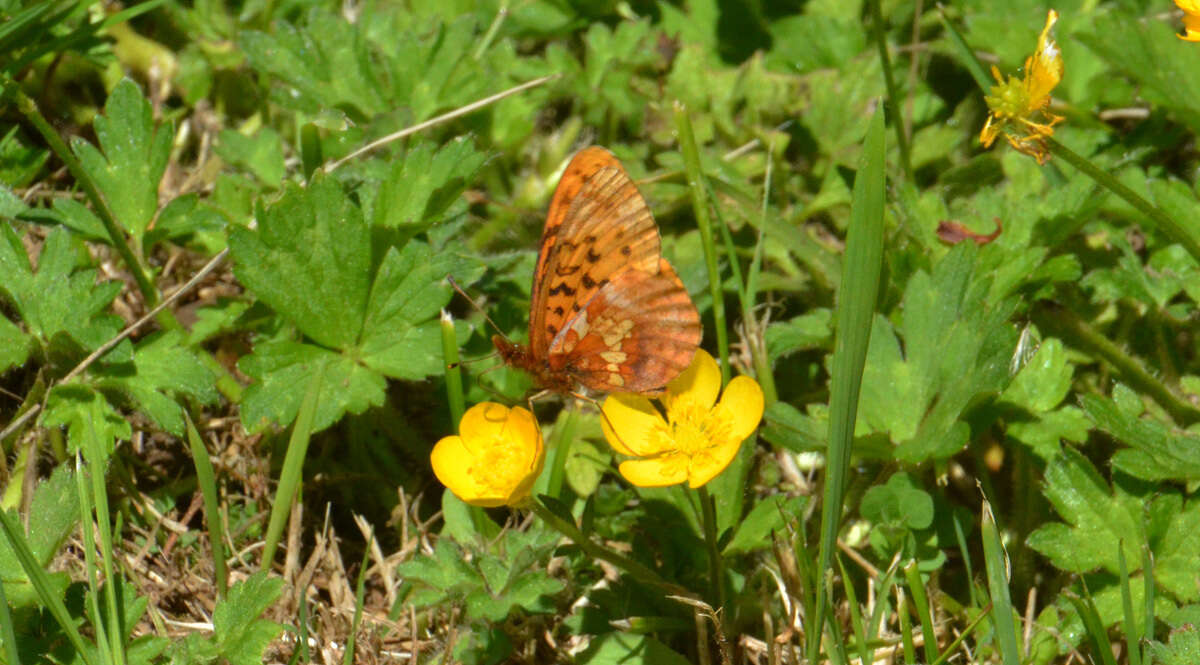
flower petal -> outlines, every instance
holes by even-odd
[[[648,399],[639,395],[628,393],[613,393],[606,398],[602,407],[603,416],[601,420],[605,437],[613,448],[621,454],[632,456],[644,456],[659,452],[654,450],[652,433],[656,430],[665,427],[666,423],[658,411]]]
[[[756,430],[761,421],[764,409],[764,398],[762,390],[757,381],[747,376],[737,376],[729,383],[722,396],[718,409],[727,409],[731,424],[730,437],[739,444]]]
[[[704,485],[721,473],[734,459],[737,455],[744,437],[735,439],[729,439],[696,455],[692,456],[688,469],[688,476],[689,486],[694,489]]]
[[[509,419],[510,411],[508,407],[501,404],[490,402],[483,402],[473,406],[465,412],[459,426],[459,433],[468,444],[472,442],[502,436]]]
[[[675,402],[689,402],[703,409],[710,409],[716,401],[721,385],[721,373],[718,364],[709,353],[701,348],[697,350],[690,366],[667,385],[667,391],[662,399],[670,413]]]
[[[632,484],[641,487],[663,487],[681,483],[688,479],[688,457],[681,454],[671,454],[659,457],[626,461],[621,463],[618,468],[621,475]]]
[[[505,498],[490,495],[487,488],[476,481],[469,471],[473,461],[473,456],[467,448],[461,436],[447,436],[438,441],[430,455],[431,465],[438,480],[458,497],[468,504],[490,507],[503,505]]]

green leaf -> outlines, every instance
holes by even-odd
[[[213,614],[214,636],[220,646],[221,655],[235,665],[250,665],[261,663],[267,645],[282,632],[282,625],[258,617],[279,598],[284,581],[260,571],[230,588],[223,602],[218,603]]]
[[[767,548],[771,545],[771,534],[775,532],[783,532],[789,520],[799,520],[808,501],[808,497],[800,496],[789,497],[775,496],[757,502],[747,515],[739,521],[733,537],[725,546],[722,552],[724,556],[753,552]]]
[[[194,194],[186,194],[173,199],[164,206],[154,224],[154,228],[147,232],[144,241],[145,247],[152,247],[165,240],[181,240],[198,233],[206,232],[215,234],[224,230],[225,223],[220,213],[207,205],[201,203],[199,197]]]
[[[884,485],[876,485],[869,488],[863,497],[860,506],[860,511],[863,517],[877,524],[903,527],[910,530],[925,529],[933,523],[934,509],[932,497],[920,488],[907,473],[901,472],[892,475]]]
[[[219,600],[213,613],[213,634],[209,637],[193,634],[173,649],[172,662],[178,664],[227,662],[233,665],[255,665],[262,662],[267,646],[282,633],[283,627],[275,622],[258,617],[278,600],[283,586],[282,580],[260,571],[231,587],[223,600]]]
[[[478,261],[449,251],[432,252],[426,244],[414,240],[406,244],[402,251],[388,249],[371,288],[359,353],[365,365],[391,377],[414,380],[443,372],[443,364],[438,313],[449,301],[453,292],[445,280],[446,275],[452,275],[467,284],[477,279],[484,268]],[[465,338],[467,330],[463,327],[461,337]]]
[[[1027,544],[1048,557],[1057,568],[1073,572],[1087,572],[1102,566],[1113,573],[1117,571],[1116,543],[1123,539],[1126,561],[1140,561],[1137,548],[1142,533],[1139,506],[1127,497],[1115,496],[1090,462],[1079,453],[1068,448],[1050,462],[1045,471],[1045,495],[1066,523],[1049,523],[1040,527],[1028,537]]]
[[[1200,569],[1200,500],[1185,502],[1180,494],[1149,487],[1142,488],[1143,496],[1132,495],[1118,483],[1111,489],[1087,459],[1073,449],[1067,449],[1047,466],[1045,495],[1066,523],[1051,523],[1041,526],[1028,537],[1027,544],[1048,557],[1056,567],[1069,572],[1081,573],[1100,568],[1112,574],[1119,572],[1117,545],[1121,542],[1127,563],[1140,561],[1139,549],[1145,543],[1154,555],[1154,575],[1157,585],[1184,603],[1200,599],[1200,591],[1195,584],[1195,571]]]
[[[88,241],[108,242],[109,237],[101,221],[92,210],[79,201],[68,198],[58,198],[53,201],[51,208],[33,209],[22,215],[21,218],[39,223],[47,223],[60,224],[70,229]]]
[[[79,256],[67,230],[57,229],[48,234],[38,261],[38,271],[34,273],[19,238],[8,224],[0,223],[0,291],[16,309],[28,330],[50,354],[52,361],[70,364],[116,335],[122,325],[121,319],[107,312],[112,301],[121,289],[121,283],[114,281],[96,283],[96,271],[91,269],[75,270]],[[130,347],[126,342],[105,357],[116,360],[129,357]]]
[[[269,187],[277,188],[281,185],[285,172],[283,145],[280,135],[269,127],[262,127],[251,137],[230,129],[221,130],[215,149],[217,155],[237,166],[248,170],[261,182]]]
[[[137,344],[132,363],[116,365],[108,364],[94,371],[99,380],[95,384],[103,390],[117,391],[128,398],[165,430],[178,436],[183,434],[183,418],[178,398],[187,396],[202,404],[214,404],[218,397],[215,387],[215,375],[198,356],[196,351],[184,345],[184,334],[178,330],[149,336]]]
[[[32,338],[4,316],[0,316],[0,375],[12,368],[24,364],[32,347]]]
[[[150,104],[142,95],[137,85],[131,79],[122,79],[111,92],[105,106],[104,114],[96,117],[94,124],[100,150],[80,138],[73,140],[72,147],[84,168],[96,182],[117,221],[136,238],[140,239],[158,208],[158,188],[169,158],[173,133],[170,127],[155,130]]]
[[[830,343],[832,332],[832,310],[821,308],[796,317],[788,321],[773,323],[767,327],[765,334],[769,358],[776,360],[798,351],[819,348],[826,348]]]
[[[366,311],[370,273],[370,238],[360,210],[348,200],[335,180],[318,176],[306,190],[289,184],[281,200],[260,215],[257,231],[236,227],[231,230],[229,244],[235,263],[234,274],[248,289],[299,328],[304,334],[321,345],[338,349],[348,348],[358,340]]]
[[[689,660],[652,637],[618,632],[608,632],[592,640],[587,649],[577,657],[577,662],[586,665],[688,665]]]
[[[486,160],[485,155],[476,151],[470,140],[460,137],[442,146],[434,153],[434,144],[423,142],[405,154],[404,159],[393,162],[389,175],[382,185],[375,202],[374,226],[405,229],[410,238],[440,219],[449,206],[459,198]]]
[[[1043,341],[1032,358],[1022,367],[1002,395],[1003,399],[1026,408],[1035,413],[1047,412],[1060,404],[1069,390],[1073,374],[1072,367],[1068,365],[1066,353],[1061,341],[1053,337]]]
[[[131,424],[121,416],[103,396],[90,387],[74,383],[56,385],[50,392],[42,419],[43,426],[68,426],[68,442],[72,451],[80,450],[86,453],[91,447],[83,444],[91,428],[95,428],[95,435],[102,444],[101,460],[89,459],[94,463],[101,463],[111,455],[118,439],[127,441],[132,435]]]
[[[1150,651],[1155,665],[1191,665],[1200,661],[1200,627],[1191,624],[1170,632],[1167,643],[1155,642],[1150,643]]]
[[[72,473],[66,465],[61,465],[36,487],[28,516],[26,532],[27,543],[41,567],[48,566],[69,535],[74,531],[80,514]],[[16,608],[25,607],[37,601],[36,595],[7,539],[0,537],[0,575],[8,601]],[[69,581],[63,573],[57,573],[50,576],[60,592],[64,591]]]
[[[238,369],[256,381],[246,389],[241,407],[242,424],[251,432],[259,432],[273,422],[285,427],[294,420],[302,402],[306,388],[323,365],[323,375],[313,427],[314,432],[322,430],[338,420],[346,413],[361,413],[369,407],[382,405],[386,385],[383,376],[337,353],[312,345],[283,340],[257,344],[253,354],[240,358]]]
[[[1150,418],[1140,418],[1119,408],[1112,400],[1096,395],[1085,395],[1082,399],[1084,411],[1097,427],[1106,432],[1119,442],[1130,447],[1115,452],[1112,462],[1114,467],[1137,478],[1153,481],[1177,480],[1186,481],[1200,480],[1200,457],[1195,453],[1200,447],[1200,436],[1166,426]]]
[[[961,243],[938,263],[931,274],[919,271],[912,275],[905,290],[899,331],[904,339],[903,351],[891,324],[880,315],[875,320],[863,383],[863,404],[859,411],[859,427],[871,431],[889,432],[893,441],[900,442],[894,453],[898,459],[914,462],[947,457],[961,449],[967,442],[968,432],[963,413],[978,402],[993,397],[1008,385],[1010,359],[1017,340],[1016,330],[1007,322],[1017,303],[1012,298],[992,304],[987,299],[990,287],[989,279],[974,277],[976,250],[972,243]]]

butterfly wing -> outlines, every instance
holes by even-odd
[[[580,152],[570,163],[552,201],[535,276],[531,318],[531,352],[534,358],[545,362],[552,373],[565,373],[595,392],[654,392],[688,366],[702,335],[699,316],[681,281],[663,257],[657,227],[644,200],[618,161],[604,149],[592,147]]]
[[[578,153],[568,165],[553,197],[544,230],[531,293],[530,332],[531,353],[535,359],[547,359],[552,341],[593,296],[619,271],[632,268],[656,274],[660,257],[660,241],[653,217],[633,182],[613,155],[603,148],[591,147]]]
[[[623,271],[612,277],[552,341],[549,357],[550,370],[566,372],[589,389],[598,392],[656,393],[690,364],[701,338],[702,330],[698,313],[679,278],[666,260],[660,258],[657,274],[635,269]]]

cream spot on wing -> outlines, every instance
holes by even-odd
[[[630,336],[635,323],[630,319],[624,319],[619,322],[612,321],[611,319],[602,319],[597,321],[596,330],[602,337],[604,343],[609,349],[616,350],[622,340]]]
[[[614,386],[623,387],[625,384],[623,377],[618,373],[615,372],[610,375],[609,379],[609,383]]]
[[[569,333],[563,336],[562,349],[562,353],[570,353],[584,336],[588,333],[589,327],[588,319],[586,311],[581,311],[574,319],[568,329]],[[574,335],[569,334],[573,331]]]
[[[615,372],[619,371],[619,366],[615,363],[608,363],[605,368],[606,370],[611,372]]]
[[[627,354],[622,351],[607,351],[599,354],[604,361],[608,363],[624,363],[627,359]]]

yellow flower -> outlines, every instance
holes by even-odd
[[[458,436],[447,436],[438,441],[431,454],[431,464],[438,479],[457,496],[468,504],[485,507],[520,504],[528,496],[534,482],[542,470],[545,454],[542,437],[535,418],[528,410],[518,407],[510,408],[496,403],[484,402],[471,407],[461,419]]]
[[[698,350],[690,367],[669,383],[661,400],[666,417],[644,396],[624,393],[610,395],[604,402],[602,423],[606,437],[615,450],[632,458],[619,464],[620,474],[634,485],[645,487],[669,486],[687,481],[692,488],[700,487],[715,477],[733,461],[743,440],[753,434],[762,417],[764,406],[763,391],[754,379],[744,376],[735,377],[726,388],[718,404],[717,397],[720,390],[721,374],[716,362],[706,351]]]
[[[989,116],[979,138],[985,148],[989,147],[1002,130],[1007,141],[1018,151],[1035,157],[1040,165],[1050,159],[1046,139],[1053,135],[1053,126],[1064,118],[1045,111],[1050,101],[1050,93],[1063,77],[1064,66],[1059,47],[1049,34],[1059,15],[1053,10],[1049,10],[1046,23],[1039,37],[1036,52],[1025,60],[1025,77],[1021,79],[1011,76],[1005,81],[996,67],[992,66],[992,72],[998,83],[985,98],[989,108]]]
[[[1176,36],[1182,39],[1189,41],[1200,41],[1200,0],[1175,0],[1175,3],[1184,13],[1183,19],[1185,34]]]

